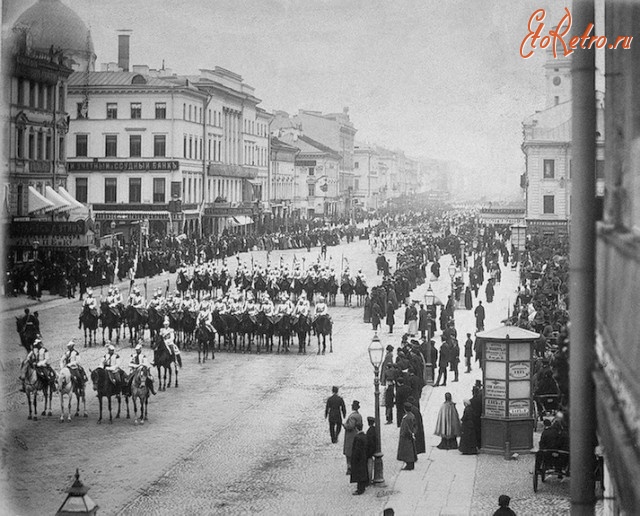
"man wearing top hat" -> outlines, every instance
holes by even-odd
[[[358,411],[360,405],[359,401],[355,400],[352,403],[352,412],[343,424],[345,431],[343,454],[345,455],[347,464],[347,474],[351,474],[351,462],[353,442],[357,432],[356,427],[358,423],[362,429],[363,423],[362,417]]]

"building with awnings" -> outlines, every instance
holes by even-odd
[[[68,79],[75,69],[93,70],[95,59],[91,37],[86,26],[74,12],[58,0],[40,1],[23,12],[10,29],[3,34],[2,54],[3,80],[2,112],[7,114],[3,128],[3,138],[8,159],[2,216],[6,232],[10,262],[32,261],[38,252],[47,253],[52,250],[87,249],[92,243],[88,208],[75,200],[66,189],[68,180],[66,163],[68,132],[68,108],[67,95]],[[74,227],[71,235],[68,224]]]

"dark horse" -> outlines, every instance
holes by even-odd
[[[195,338],[197,343],[198,353],[198,363],[205,362],[209,353],[209,348],[211,351],[212,359],[215,359],[214,349],[215,347],[215,333],[213,332],[201,321],[197,326],[195,332]]]
[[[80,326],[84,328],[84,347],[87,347],[87,334],[88,336],[89,348],[93,344],[97,345],[97,331],[99,323],[99,316],[96,310],[89,309],[89,306],[84,306],[80,318]]]
[[[261,344],[261,340],[264,344],[265,352],[272,351],[273,347],[274,323],[271,321],[272,317],[269,317],[262,311],[257,314],[255,326],[256,346],[256,352],[260,354]]]
[[[148,313],[146,309],[142,308],[137,308],[131,305],[128,305],[125,310],[124,315],[130,334],[130,342],[132,347],[140,340],[144,338],[144,329],[147,323],[148,317]]]
[[[152,341],[152,348],[154,352],[154,357],[153,362],[157,368],[158,373],[159,389],[157,390],[166,390],[167,387],[171,388],[172,372],[172,364],[175,371],[175,387],[178,388],[178,366],[182,367],[180,355],[176,355],[170,352],[166,345],[162,336],[158,333]],[[161,374],[161,368],[164,368],[164,378]],[[167,370],[169,374],[169,380],[167,385]]]
[[[150,339],[153,341],[156,336],[159,335],[159,330],[163,327],[164,315],[163,311],[159,311],[154,307],[150,307],[148,310],[148,325],[150,333]]]
[[[318,316],[314,322],[313,325],[318,338],[318,354],[320,354],[320,347],[321,335],[322,337],[322,353],[324,354],[326,350],[326,337],[329,336],[330,344],[330,352],[332,352],[332,322],[328,314],[323,314]]]
[[[108,373],[103,367],[92,370],[90,375],[94,390],[96,391],[99,402],[99,418],[97,422],[99,425],[102,421],[103,402],[102,398],[106,397],[108,401],[109,421],[111,424],[113,419],[112,414],[111,397],[116,396],[118,403],[118,410],[115,417],[120,418],[121,402],[121,397],[124,393],[127,410],[127,418],[130,418],[128,399],[128,388],[124,376],[124,372],[120,370],[117,373],[117,380],[115,384],[110,379]]]
[[[31,349],[33,343],[38,335],[39,334],[37,312],[33,314],[26,313],[23,317],[16,317],[17,330],[19,334],[22,346],[29,352]]]
[[[289,346],[291,335],[291,316],[285,313],[276,316],[275,333],[278,337],[278,342],[277,353],[279,353],[282,344],[284,354],[289,352]]]
[[[344,307],[351,307],[351,298],[354,291],[354,287],[353,283],[351,279],[345,278],[341,284],[340,289],[344,297]]]
[[[182,328],[183,332],[183,349],[188,351],[193,344],[194,340],[194,336],[196,329],[197,316],[197,312],[187,311],[189,310],[183,310]]]
[[[105,343],[105,330],[108,329],[108,335],[109,341],[111,341],[113,332],[115,329],[116,335],[116,341],[119,341],[120,335],[120,329],[121,323],[120,316],[116,309],[109,307],[109,304],[105,301],[101,301],[101,312],[100,317],[102,324],[102,336],[103,346]]]
[[[298,341],[299,347],[298,353],[306,354],[306,345],[312,329],[311,320],[309,316],[302,314],[294,318],[293,324],[293,328],[298,337]]]
[[[355,288],[354,290],[356,295],[357,303],[358,307],[364,305],[364,299],[368,292],[368,288],[366,284],[362,280],[359,276],[356,280]]]

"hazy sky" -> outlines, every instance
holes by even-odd
[[[551,0],[154,0],[62,0],[84,19],[92,32],[98,63],[117,60],[117,29],[132,29],[131,63],[160,67],[161,63],[179,73],[194,73],[197,69],[221,66],[243,75],[245,81],[254,87],[263,107],[295,113],[299,108],[335,112],[346,106],[358,131],[356,139],[405,150],[409,155],[454,160],[495,175],[498,181],[510,172],[512,182],[524,171],[524,156],[521,151],[523,118],[544,106],[543,52],[526,61],[519,56],[519,46],[527,31],[527,20],[537,8],[548,7],[547,26],[558,24],[565,4]],[[7,23],[34,0],[5,0]]]

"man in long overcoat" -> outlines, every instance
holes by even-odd
[[[411,413],[414,415],[416,423],[414,435],[415,435],[415,444],[416,454],[426,453],[426,447],[425,434],[423,420],[419,407],[415,405],[415,401],[411,396],[408,401],[412,405],[411,409]]]
[[[350,452],[351,457],[350,480],[351,483],[357,483],[357,490],[352,494],[357,495],[363,494],[369,481],[367,458],[367,437],[363,430],[363,424],[361,419],[356,424],[354,428],[354,433],[352,445]]]
[[[390,299],[387,303],[386,316],[386,324],[388,325],[389,329],[389,333],[393,333],[393,327],[395,323],[395,314],[394,316],[395,310],[393,304],[391,300]]]
[[[414,435],[416,424],[415,417],[411,410],[411,404],[406,402],[403,408],[405,412],[400,425],[398,448],[397,455],[397,460],[405,462],[407,464],[401,469],[408,470],[413,470],[417,457],[415,446],[415,439]]]
[[[343,417],[346,417],[346,409],[344,401],[342,397],[338,395],[338,387],[333,385],[332,390],[333,394],[327,399],[325,411],[325,417],[329,422],[331,439],[332,443],[337,443],[340,431],[341,431]]]
[[[356,426],[359,422],[360,428],[362,430],[363,422],[362,417],[358,411],[360,407],[359,401],[354,400],[352,404],[352,412],[343,424],[345,432],[343,452],[346,457],[347,467],[347,474],[351,474],[352,451],[354,439],[357,433]],[[366,456],[365,458],[365,468],[366,466]]]
[[[425,338],[425,334],[430,328],[429,314],[422,303],[420,305],[418,328],[421,334],[421,337]]]
[[[406,384],[403,376],[400,374],[396,380],[396,388],[395,399],[397,415],[397,426],[400,427],[401,425],[402,418],[404,414],[404,404],[412,394],[411,388]]]

